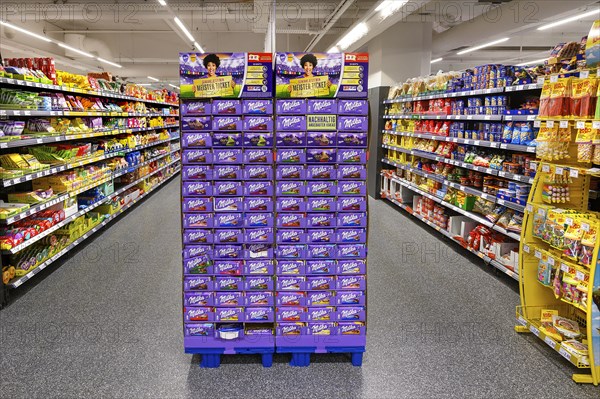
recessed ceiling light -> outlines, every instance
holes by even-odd
[[[165,0],[158,0],[159,4],[163,6],[166,6],[167,4]]]
[[[492,46],[509,40],[509,38],[505,38],[494,41],[481,45],[473,47],[468,48],[464,50],[458,52],[457,55],[460,55],[479,50],[480,49]]]
[[[589,11],[585,13],[577,15],[572,17],[566,18],[556,22],[541,26],[541,27],[537,28],[537,30],[541,30],[540,31],[548,29],[571,22],[587,17],[596,15],[597,17],[600,16],[600,10],[596,9],[595,10]]]
[[[67,45],[59,42],[58,45],[61,47],[76,53],[83,55],[87,57],[93,58],[95,57],[91,54],[86,52]]]
[[[104,63],[114,66],[118,68],[122,68],[122,66],[118,64],[107,60],[100,57],[97,57],[98,60]]]
[[[187,29],[183,23],[178,17],[174,17],[174,20],[179,27],[190,41],[193,42],[196,40],[194,38],[191,34]]]

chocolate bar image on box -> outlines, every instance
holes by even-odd
[[[244,275],[272,275],[274,269],[273,260],[249,260],[245,262],[244,269]]]
[[[305,275],[305,262],[300,260],[277,260],[276,273],[278,275]]]
[[[213,176],[215,180],[223,179],[236,180],[240,180],[242,177],[242,170],[240,165],[214,165],[214,171]]]
[[[337,194],[341,196],[347,196],[352,195],[361,196],[366,195],[367,191],[366,186],[366,181],[342,181],[338,183],[337,189]]]
[[[274,141],[273,137],[273,133],[269,132],[243,132],[243,145],[246,147],[272,147]]]
[[[205,291],[212,290],[214,287],[212,277],[202,276],[196,276],[192,277],[184,277],[184,291]]]
[[[277,279],[276,289],[279,290],[299,291],[305,289],[306,277],[300,276],[278,276]]]
[[[293,244],[304,243],[306,239],[306,232],[302,229],[285,229],[277,231],[276,242],[279,244]]]
[[[337,114],[337,99],[307,99],[307,114]]]
[[[336,218],[335,213],[318,213],[314,214],[308,214],[306,228],[328,228],[336,226]]]
[[[307,306],[330,306],[335,304],[335,292],[328,290],[321,291],[311,291],[307,293]]]
[[[335,269],[336,265],[334,260],[325,259],[321,260],[307,260],[306,265],[306,274],[314,274],[325,275],[329,274],[330,275],[335,273]]]
[[[358,258],[362,259],[366,258],[367,253],[366,248],[366,244],[362,244],[338,244],[338,252],[337,257],[340,259],[354,258]]]
[[[230,307],[235,307],[244,306],[244,299],[243,292],[216,292],[215,299],[215,306]]]
[[[337,228],[337,243],[366,243],[366,228],[351,228],[343,229]]]
[[[337,158],[336,148],[309,148],[306,152],[306,163],[335,163]]]
[[[310,197],[306,207],[306,211],[311,212],[334,212],[336,207],[336,202],[335,197]]]
[[[242,118],[239,116],[214,116],[213,119],[213,129],[211,130],[218,131],[242,131]]]
[[[364,291],[356,291],[337,291],[336,296],[336,301],[337,305],[343,305],[341,306],[350,305],[366,305],[366,297]]]
[[[219,228],[233,228],[242,227],[243,221],[243,213],[219,213],[214,216],[214,227]]]
[[[246,306],[273,306],[275,301],[274,302],[274,297],[272,292],[266,291],[264,292],[250,292],[246,293]]]
[[[276,116],[276,131],[306,131],[306,116],[294,115],[287,115],[283,116]]]
[[[335,308],[330,306],[325,307],[312,307],[308,309],[308,321],[312,322],[319,321],[336,321],[337,314]]]
[[[218,99],[212,100],[212,115],[238,115],[242,113],[242,109],[240,100]]]
[[[337,187],[334,181],[309,181],[307,185],[307,189],[308,195],[312,196],[314,195],[318,196],[331,195],[336,195]]]
[[[213,147],[241,147],[243,141],[242,137],[242,133],[233,133],[217,132],[213,132],[212,139]]]
[[[205,256],[198,256],[186,259],[183,261],[184,266],[184,275],[202,275],[213,274],[214,268],[213,270],[212,262],[209,257]]]
[[[243,116],[243,131],[273,131],[273,121],[272,117],[268,116]]]
[[[273,101],[269,99],[262,100],[256,99],[258,100],[242,100],[242,110],[243,114],[256,115],[273,115]]]
[[[306,250],[305,245],[278,245],[276,249],[276,257],[279,259],[301,259],[305,258]]]
[[[213,196],[213,189],[212,182],[208,181],[184,181],[182,184],[182,196],[186,197],[191,196],[191,197],[198,196]]]
[[[193,100],[191,101],[186,101],[182,102],[181,109],[181,114],[184,116],[196,116],[211,115],[211,103],[206,100]]]
[[[182,131],[186,132],[187,131],[208,131],[212,130],[212,120],[210,116],[198,116],[196,117],[182,117]]]
[[[220,244],[228,244],[243,243],[243,234],[241,229],[216,229],[214,235],[214,242]]]
[[[238,276],[242,274],[242,266],[243,262],[239,260],[231,261],[233,260],[215,260],[214,265],[214,270],[215,274],[219,275],[223,275]]]
[[[336,257],[336,244],[309,244],[307,250],[307,258],[316,259],[328,259]]]
[[[339,115],[368,115],[369,108],[367,100],[343,99],[338,100],[338,109],[337,111]]]
[[[244,320],[244,311],[243,307],[234,307],[230,308],[216,308],[215,311],[216,316],[215,319],[216,321],[243,322]]]
[[[244,242],[249,243],[273,243],[274,239],[273,230],[272,228],[257,228],[253,229],[245,229]]]
[[[303,181],[277,181],[276,196],[302,196],[306,195],[307,191],[306,190],[307,186],[305,185]]]
[[[212,245],[185,245],[183,251],[183,258],[184,260],[192,258],[197,257],[203,256],[209,259],[212,258],[213,254]]]
[[[213,212],[213,204],[211,198],[184,198],[182,202],[182,212]]]
[[[208,229],[185,229],[183,236],[183,244],[209,244],[213,242],[213,237],[212,230]]]
[[[214,258],[217,259],[227,260],[238,259],[243,259],[243,245],[214,245]]]
[[[273,212],[273,202],[272,198],[268,197],[248,197],[244,202],[244,212]]]
[[[244,187],[244,196],[273,196],[273,183],[269,181],[257,181],[255,182],[245,182]]]
[[[273,175],[273,168],[269,165],[246,165],[244,171],[244,180],[271,180]]]
[[[278,308],[276,314],[276,320],[282,322],[303,322],[307,320],[307,309],[302,307],[292,307],[288,307]]]
[[[337,170],[338,174],[337,177],[341,180],[366,180],[366,167],[363,165],[339,165]]]
[[[277,292],[276,297],[276,302],[277,306],[297,306],[301,307],[306,306],[306,292]]]
[[[184,307],[184,318],[185,322],[196,321],[214,321],[214,312],[212,307]]]
[[[213,176],[213,170],[207,165],[195,165],[193,166],[183,166],[182,172],[184,181],[195,180],[212,180]]]
[[[243,205],[243,201],[242,197],[214,197],[214,208],[215,212],[235,212],[242,211]]]
[[[306,200],[302,197],[282,197],[277,199],[277,204],[276,208],[277,212],[306,212]]]
[[[252,321],[263,322],[274,322],[274,312],[272,308],[266,307],[255,307],[257,308],[248,307],[245,311],[245,321],[248,322]]]
[[[184,149],[182,152],[182,162],[185,164],[208,164],[213,163],[213,155],[211,149]]]
[[[274,163],[273,162],[273,152],[269,149],[244,149],[244,163],[270,164]]]
[[[365,196],[360,196],[354,197],[349,196],[347,197],[342,197],[338,198],[337,207],[338,212],[362,212],[366,211],[367,202]]]
[[[237,291],[242,290],[243,284],[242,277],[230,276],[222,277],[224,276],[216,276],[215,279],[215,289],[219,291],[223,290],[230,291]]]
[[[246,245],[246,250],[244,251],[244,255],[246,259],[272,259],[274,254],[273,245],[265,243],[260,243],[258,244],[250,244]]]
[[[306,170],[303,165],[278,165],[276,169],[276,178],[279,180],[303,180],[306,176]]]
[[[182,148],[208,147],[212,147],[212,137],[210,133],[202,133],[182,132]]]
[[[307,241],[310,243],[336,243],[336,238],[335,229],[328,228],[326,229],[317,228],[315,229],[309,229],[307,235]]]
[[[294,213],[280,213],[277,217],[276,224],[278,228],[302,228],[306,227],[306,217],[304,214]]]
[[[361,259],[353,259],[351,260],[339,260],[337,264],[336,274],[339,275],[362,274],[366,274],[366,261]]]
[[[330,147],[336,145],[336,132],[307,132],[307,146],[312,147]]]
[[[267,227],[273,227],[274,223],[274,217],[272,213],[252,213],[245,215],[244,221],[244,227],[248,228]]]
[[[327,179],[335,179],[335,165],[308,165],[307,170],[307,179],[315,180],[320,179],[318,180]]]
[[[183,228],[213,228],[213,213],[183,213]]]
[[[246,276],[244,283],[244,290],[257,290],[262,291],[273,290],[273,280],[271,276]]]
[[[225,182],[221,181],[219,182],[215,182],[214,190],[214,195],[219,196],[238,196],[243,194],[242,186],[242,182],[225,181]]]
[[[294,132],[296,131],[288,132],[284,131],[280,131],[276,133],[276,145],[279,147],[305,147],[307,143],[307,132]]]
[[[288,115],[296,114],[297,115],[302,115],[307,113],[306,100],[304,99],[276,99],[276,113],[283,115],[283,114]]]
[[[214,292],[184,292],[184,306],[214,306]]]
[[[185,333],[184,331],[185,336],[204,337],[210,337],[214,336],[214,324],[212,323],[190,324],[186,323],[185,326]]]
[[[214,162],[215,164],[228,163],[242,163],[243,159],[242,160],[243,154],[241,149],[215,149],[213,153]]]
[[[355,147],[366,148],[368,144],[368,133],[350,132],[338,132],[337,137],[337,147]]]

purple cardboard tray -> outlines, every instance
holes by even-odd
[[[242,169],[240,165],[214,165],[213,176],[214,180],[221,180],[225,179],[230,180],[242,180]]]
[[[359,132],[337,132],[337,146],[342,148],[345,147],[351,147],[366,148],[368,145],[368,134]]]
[[[306,289],[313,291],[330,290],[335,289],[335,277],[331,276],[308,276],[307,279]]]
[[[307,132],[307,147],[330,147],[336,145],[336,132]]]
[[[340,99],[338,102],[338,106],[337,113],[340,115],[368,115],[369,109],[369,105],[367,100],[345,99]]]
[[[276,238],[276,244],[293,244],[304,243],[306,240],[306,233],[304,229],[282,229],[277,231]]]
[[[331,195],[335,195],[337,191],[336,181],[309,181],[307,184],[307,195],[312,196]]]
[[[184,306],[214,306],[214,292],[184,292]]]
[[[221,259],[225,260],[238,259],[243,259],[243,245],[214,245],[214,259]]]
[[[198,257],[204,257],[209,259],[213,256],[212,245],[185,245],[183,251],[183,259],[185,260]]]
[[[326,291],[311,291],[307,292],[307,306],[331,306],[335,304],[335,291],[330,291],[324,290]]]
[[[209,244],[213,242],[213,235],[212,230],[208,229],[185,229],[183,235],[183,244]]]
[[[273,153],[271,149],[250,149],[246,148],[244,151],[243,160],[245,164],[251,163],[254,164],[272,164],[274,160]]]
[[[336,226],[336,218],[335,213],[312,213],[307,215],[306,224],[306,228],[330,228]]]
[[[249,100],[242,100],[242,113],[246,115],[273,115],[273,100],[269,99],[260,100],[260,99],[253,100],[247,99]]]
[[[213,126],[212,131],[242,131],[242,118],[239,116],[213,116]],[[214,103],[213,105],[213,112],[214,110]],[[352,130],[351,128],[346,130]]]
[[[308,165],[307,170],[307,179],[313,180],[322,179],[324,180],[335,179],[335,165]]]
[[[273,183],[270,181],[248,181],[250,182],[245,182],[243,191],[245,196],[273,196]]]
[[[277,215],[276,224],[277,228],[306,228],[306,219],[305,215],[301,214],[291,213],[287,214],[285,213],[281,213]]]
[[[276,272],[277,275],[305,275],[305,262],[300,260],[280,260],[277,261]]]
[[[276,131],[306,131],[306,116],[296,115],[287,115],[283,116],[276,116]]]
[[[305,99],[276,99],[276,113],[282,115],[289,115],[291,114],[302,115],[307,113],[307,105]]]
[[[367,192],[366,181],[340,181],[337,186],[337,195],[342,196],[354,195],[359,196],[366,196]]]
[[[242,277],[236,276],[216,276],[215,279],[215,290],[220,291],[238,291],[242,290],[243,286],[243,282]]]
[[[336,313],[336,320],[341,321],[366,321],[366,314],[365,309],[362,305],[357,307],[338,307]]]
[[[337,243],[343,244],[348,243],[366,243],[366,228],[337,228]]]
[[[217,244],[235,244],[244,242],[244,235],[242,229],[216,229],[214,233],[214,242]]]
[[[273,263],[275,261],[271,260],[247,260],[244,265],[243,274],[246,275],[273,275],[274,266]]]
[[[184,327],[184,334],[187,339],[194,338],[198,338],[202,339],[214,336],[215,332],[214,331],[214,323],[186,323]]]
[[[351,275],[349,276],[338,276],[336,283],[336,290],[366,290],[366,279],[364,275]]]
[[[365,132],[368,131],[368,117],[364,116],[340,116],[337,118],[338,126],[338,131],[361,131]]]
[[[241,331],[240,336],[234,340],[223,339],[219,337],[218,329],[219,325],[217,324],[215,329],[215,323],[203,323],[202,325],[198,324],[193,325],[201,327],[195,329],[196,334],[190,336],[188,333],[189,328],[189,324],[185,324],[184,348],[186,353],[206,353],[206,349],[218,349],[220,353],[227,354],[234,354],[239,353],[240,348],[273,348],[275,339],[270,330],[262,330],[248,329],[252,325],[247,326],[246,331]],[[356,337],[347,337],[351,339]]]
[[[311,212],[335,212],[336,205],[336,201],[335,197],[309,197],[308,202],[306,207],[306,211]]]
[[[214,216],[214,222],[213,224],[215,228],[238,228],[242,227],[244,218],[243,217],[243,213],[219,213]]]
[[[276,292],[276,302],[277,306],[306,306],[306,292]]]
[[[337,171],[337,178],[340,180],[366,180],[367,174],[365,165],[339,165]]]
[[[337,114],[337,99],[307,99],[307,114]]]
[[[309,244],[307,250],[307,259],[330,259],[335,258],[336,254],[336,244]]]
[[[196,149],[184,149],[182,152],[182,160],[183,164],[209,164],[213,163],[213,155],[211,149],[201,148]]]
[[[366,296],[364,291],[337,291],[336,296],[336,304],[339,306],[347,306],[345,305],[353,306],[357,306],[362,305],[363,307],[366,303]],[[338,280],[343,277],[339,276]]]
[[[336,238],[335,229],[331,228],[325,229],[321,229],[318,228],[314,229],[308,229],[307,240],[308,243],[336,243]]]
[[[336,261],[328,259],[324,259],[322,260],[308,260],[306,263],[306,275],[331,275],[335,273]]]
[[[307,325],[307,335],[313,335],[326,336],[337,335],[337,328],[335,322],[308,322]]]
[[[286,148],[284,149],[279,149],[276,154],[276,162],[279,164],[301,164],[306,162],[306,150],[299,148]]]
[[[212,130],[212,118],[209,116],[195,116],[191,117],[181,117],[182,125],[182,131],[186,132],[189,131],[208,131]]]
[[[212,101],[212,115],[238,115],[242,113],[241,101],[236,99],[216,99]]]
[[[277,245],[276,251],[276,255],[277,259],[301,259],[305,258],[306,254],[306,250],[305,245],[297,244],[293,245]]]
[[[285,322],[281,323],[277,323],[276,331],[276,335],[284,338],[289,337],[295,337],[302,336],[307,334],[307,330],[306,323],[302,322]],[[285,344],[280,346],[286,346]]]
[[[183,228],[213,228],[213,213],[183,213]]]
[[[214,282],[212,277],[204,276],[195,276],[191,277],[187,276],[184,279],[184,291],[212,291],[214,288]]]
[[[238,181],[217,181],[214,185],[213,195],[218,196],[240,196],[243,194],[243,190],[242,183]]]
[[[249,291],[268,291],[273,290],[274,285],[272,276],[247,276],[244,281],[244,290]]]
[[[338,244],[338,251],[337,256],[339,259],[358,258],[366,258],[367,255],[366,244]]]
[[[184,275],[203,275],[212,274],[214,270],[212,265],[211,259],[207,256],[201,255],[203,256],[198,256],[184,259],[183,263]]]
[[[238,276],[242,274],[243,261],[239,260],[215,260],[213,266],[215,275],[223,275]]]
[[[365,212],[367,207],[367,202],[365,196],[349,196],[347,197],[340,197],[337,202],[337,212]]]
[[[226,322],[224,321],[231,322],[244,322],[244,307],[230,307],[232,308],[226,307],[228,308],[215,308],[215,321]]]
[[[274,322],[274,310],[270,307],[247,307],[245,311],[245,322]]]
[[[213,196],[213,189],[212,182],[208,181],[184,181],[182,184],[182,194],[184,197],[191,196]]]
[[[242,292],[215,292],[215,306],[226,307],[237,307],[244,306],[245,302],[244,293]]]
[[[273,147],[274,137],[273,133],[264,131],[266,132],[252,131],[254,132],[243,132],[243,143],[244,147]]]
[[[273,228],[245,228],[244,241],[246,243],[274,243],[274,233]]]
[[[306,189],[307,188],[303,181],[277,181],[276,194],[278,196],[305,196],[307,192]]]
[[[264,292],[250,292],[246,293],[245,298],[245,302],[246,306],[274,306],[274,297],[273,292],[269,291]]]
[[[183,148],[209,147],[213,146],[212,145],[212,137],[210,133],[202,133],[182,132],[182,144]]]
[[[338,275],[366,274],[366,261],[358,259],[354,260],[340,260],[337,262],[336,273]]]
[[[364,337],[366,333],[366,327],[364,322],[338,322],[338,336],[346,336],[351,337],[362,336]],[[359,343],[355,345],[360,346]]]
[[[281,131],[276,132],[276,143],[277,147],[305,147],[307,143],[307,132]]]
[[[303,165],[278,165],[276,169],[276,180],[300,180],[305,179],[306,175],[306,170]]]
[[[278,308],[276,312],[276,318],[277,322],[303,322],[307,320],[307,309],[304,307],[292,307],[288,307]]]
[[[337,221],[337,227],[362,227],[367,228],[367,214],[363,212],[358,213],[342,213],[338,214]]]
[[[243,138],[242,133],[230,132],[213,132],[212,139],[213,147],[241,147],[243,142]]]
[[[195,180],[212,180],[213,176],[213,171],[210,166],[206,165],[193,165],[191,166],[183,166],[182,173],[183,179],[184,181]]]
[[[306,277],[300,276],[277,276],[276,290],[281,291],[300,291],[305,289],[306,281]]]
[[[273,118],[270,116],[244,116],[243,119],[242,127],[244,131],[273,131]]]
[[[269,227],[274,227],[274,218],[273,213],[252,213],[250,214],[246,214],[244,220],[244,227],[248,228]]]
[[[214,212],[241,212],[243,209],[243,204],[244,202],[242,197],[214,197]]]
[[[215,149],[213,152],[213,163],[218,164],[227,164],[225,163],[234,164],[239,164],[243,163],[243,153],[241,149],[227,148],[229,149]]]
[[[317,163],[324,164],[322,163],[331,164],[336,163],[337,155],[337,150],[334,148],[310,148],[306,150],[306,163]]]
[[[366,149],[345,148],[347,149],[339,149],[337,154],[338,158],[337,159],[339,164],[364,164],[367,162],[367,158]]]
[[[181,115],[186,116],[196,116],[211,115],[211,104],[209,100],[193,100],[191,101],[186,101],[182,102],[181,107]]]
[[[276,208],[277,212],[306,212],[306,200],[302,197],[280,197],[282,198],[277,198],[276,203]]]
[[[260,244],[250,244],[246,245],[246,249],[244,251],[244,256],[247,260],[264,259],[273,259],[274,255],[274,250],[272,244],[258,243]]]
[[[247,197],[244,202],[244,212],[273,212],[273,199],[269,197]]]
[[[273,174],[273,170],[272,166],[268,165],[246,165],[244,171],[243,176],[244,180],[272,180]]]
[[[336,319],[337,313],[334,307],[328,306],[330,307],[312,307],[308,308],[307,317],[307,321],[311,322],[322,321],[334,321],[338,319]]]
[[[184,322],[189,322],[214,321],[214,312],[212,307],[184,307]]]

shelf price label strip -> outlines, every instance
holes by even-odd
[[[536,83],[530,84],[509,86],[502,88],[483,89],[459,92],[441,93],[437,94],[423,95],[412,97],[404,97],[393,99],[388,99],[383,101],[384,104],[410,102],[423,100],[438,99],[474,96],[478,95],[491,94],[505,92],[514,92],[532,90],[541,90],[544,84]]]

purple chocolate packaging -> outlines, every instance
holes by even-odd
[[[182,144],[183,148],[212,147],[212,137],[210,133],[202,133],[182,132]]]
[[[336,202],[335,197],[310,197],[307,204],[306,209],[309,212],[335,212]]]
[[[244,242],[244,237],[243,233],[241,229],[216,229],[214,235],[214,242],[218,244],[235,244]]]
[[[337,195],[342,196],[354,195],[358,195],[363,196],[367,194],[366,181],[340,181],[337,186]]]
[[[182,117],[182,131],[186,132],[189,131],[208,131],[212,130],[212,118],[209,116],[195,116],[193,117]]]
[[[239,259],[243,258],[243,245],[214,245],[214,259],[222,259],[226,260],[235,259]]]
[[[213,132],[212,139],[213,147],[241,147],[243,142],[242,133],[217,132]]]
[[[366,296],[364,291],[360,291],[337,291],[336,296],[336,301],[337,305],[353,305],[351,306],[366,305]],[[339,277],[338,279],[338,280],[343,277]]]
[[[366,167],[363,165],[339,165],[337,171],[338,172],[337,177],[340,180],[366,180],[367,173],[366,172]]]
[[[336,185],[334,181],[309,181],[307,184],[307,195],[311,196],[318,195],[335,195],[337,190]]]
[[[329,306],[334,305],[335,301],[335,291],[311,291],[307,293],[307,306]]]
[[[269,227],[274,227],[274,217],[272,213],[252,213],[250,214],[246,214],[244,220],[244,225],[246,228]]]
[[[305,275],[305,262],[298,260],[299,261],[293,260],[277,260],[276,275]]]
[[[243,194],[243,190],[242,183],[237,181],[217,181],[214,185],[213,195],[218,196],[239,196]]]
[[[361,275],[351,275],[349,276],[338,276],[336,283],[336,290],[366,290],[366,281],[365,276]]]
[[[283,197],[281,198],[277,198],[277,204],[276,208],[277,212],[306,212],[306,200],[302,197]]]
[[[312,243],[336,243],[336,238],[335,229],[309,229],[307,236],[307,242]]]
[[[328,259],[335,258],[336,254],[336,244],[311,244],[307,246],[307,258],[314,259]]]
[[[330,147],[336,145],[336,132],[307,132],[307,138],[306,142],[308,147]]]
[[[345,147],[362,148],[366,148],[368,145],[368,133],[352,132],[338,132],[337,137],[337,146],[341,148]]]
[[[275,301],[274,302],[274,297],[273,292],[267,292],[250,292],[246,293],[246,306],[273,306]]]
[[[289,214],[281,213],[277,215],[276,226],[279,228],[306,228],[306,217],[302,214],[291,213]]]
[[[300,164],[306,162],[306,150],[298,148],[287,148],[285,149],[278,149],[276,156],[276,162],[283,164]]]
[[[307,113],[306,99],[276,99],[276,113],[281,115],[286,114],[295,114],[302,115]]]
[[[249,276],[245,278],[244,285],[244,290],[249,290],[266,291],[273,290],[273,278],[270,276]]]
[[[338,228],[337,231],[337,243],[343,244],[348,243],[366,243],[366,228],[346,228],[342,229]]]
[[[242,118],[239,116],[213,116],[213,126],[212,131],[242,131]],[[213,112],[214,110],[214,103],[213,105]],[[352,129],[346,129],[349,130],[354,130]]]
[[[337,114],[337,108],[336,99],[307,99],[307,114]]]
[[[245,229],[244,240],[245,243],[274,243],[274,233],[272,228],[253,228],[251,229]]]
[[[367,207],[366,196],[356,196],[358,197],[351,196],[346,197],[339,197],[337,204],[338,205],[337,210],[339,212],[365,212]]]
[[[366,261],[358,259],[354,260],[340,260],[337,262],[336,275],[366,274]]]
[[[243,292],[216,292],[215,297],[215,306],[231,307],[235,307],[244,306],[245,299]]]
[[[307,320],[307,309],[303,307],[285,307],[283,308],[278,308],[276,314],[276,320],[279,322],[303,322]]]
[[[305,289],[306,281],[306,277],[300,276],[277,276],[276,290],[289,291],[300,291]]]
[[[335,179],[335,165],[308,165],[307,170],[307,179],[315,180],[319,179],[319,180],[323,179],[324,180]]]
[[[213,228],[213,213],[183,213],[183,228]]]
[[[347,149],[339,149],[337,153],[338,158],[337,159],[339,164],[365,164],[367,161],[366,149],[345,148]]]
[[[335,321],[337,313],[334,307],[312,307],[308,309],[307,320],[312,322],[319,321]]]
[[[214,292],[185,292],[184,295],[184,306],[214,306]]]
[[[212,230],[208,229],[205,230],[201,229],[185,229],[183,235],[183,244],[209,244],[213,242],[213,237]]]
[[[256,131],[252,132],[243,132],[243,143],[244,147],[273,147],[274,137],[273,133],[269,132],[261,132]]]
[[[217,321],[242,322],[244,321],[244,308],[240,307],[235,307],[231,308],[216,308],[215,311],[216,316],[215,319]]]
[[[305,147],[307,143],[307,132],[296,132],[278,131],[276,134],[276,143],[277,147]]]
[[[273,196],[273,183],[269,181],[251,181],[249,182],[245,182],[243,191],[245,196]]]
[[[277,181],[276,194],[278,196],[305,196],[307,192],[306,190],[307,186],[305,185],[303,181]]]
[[[340,99],[338,102],[338,108],[337,113],[340,115],[368,115],[369,107],[367,100],[345,99]]]
[[[337,150],[334,148],[310,148],[306,150],[306,163],[324,163],[329,164],[336,163],[337,155]]]
[[[337,307],[336,318],[339,321],[366,321],[366,315],[365,308],[361,306],[356,307]]]
[[[243,122],[242,126],[244,131],[273,131],[273,118],[270,116],[243,116]]]
[[[337,118],[338,124],[338,131],[357,131],[368,132],[368,117],[364,116],[340,116]]]
[[[306,262],[306,274],[332,275],[335,271],[336,261],[328,259],[324,259],[322,260],[310,260]]]
[[[336,226],[336,218],[335,213],[320,213],[316,214],[308,214],[306,228],[330,228]]]
[[[213,290],[214,287],[212,277],[203,276],[199,276],[189,277],[185,276],[184,279],[184,291],[206,291]]]
[[[273,100],[269,99],[259,100],[261,99],[252,100],[242,100],[242,110],[243,114],[254,115],[273,115]]]
[[[244,212],[273,212],[273,199],[270,197],[250,197],[245,199],[244,204]]]
[[[242,274],[243,261],[237,260],[231,261],[233,260],[215,260],[213,267],[214,269],[214,273],[218,275],[225,275],[238,276]]]
[[[274,322],[274,312],[272,308],[268,307],[259,307],[253,308],[248,306],[245,311],[245,321],[248,322],[254,321],[259,322]]]
[[[188,259],[202,256],[210,259],[213,255],[212,246],[210,245],[184,245],[183,256],[184,260]]]
[[[289,322],[285,323],[277,323],[276,334],[278,336],[294,336],[292,337],[307,335],[307,328],[305,323],[299,322]]]
[[[244,180],[271,180],[273,176],[273,168],[269,165],[245,165],[243,176]]]
[[[215,215],[214,220],[214,224],[213,224],[215,228],[238,228],[242,226],[244,218],[242,213],[221,213]]]
[[[250,244],[246,245],[247,249],[243,252],[246,259],[272,259],[274,255],[273,245],[271,244],[259,243],[261,244]]]
[[[337,220],[337,227],[362,227],[367,228],[367,213],[339,213]]]
[[[306,250],[305,245],[296,244],[294,245],[277,245],[276,252],[276,257],[279,259],[302,259],[306,257]]]
[[[211,149],[199,148],[197,149],[184,149],[182,152],[182,162],[185,164],[208,164],[213,163],[213,155]]]
[[[214,197],[214,212],[240,212],[243,210],[243,206],[244,202],[242,197]]]
[[[242,109],[240,100],[230,99],[216,99],[212,101],[212,115],[238,115],[242,113]]]
[[[192,101],[186,101],[182,103],[181,108],[181,114],[184,116],[190,116],[211,115],[211,103],[206,100],[194,100]]]
[[[241,164],[243,161],[243,153],[241,149],[215,149],[213,153],[213,159],[214,159],[213,163],[218,164],[224,163],[235,164]]]
[[[306,306],[306,292],[276,292],[276,302],[277,306]]]
[[[242,290],[243,286],[243,282],[242,277],[234,276],[216,276],[215,279],[215,290],[220,291],[237,291]]]
[[[276,180],[300,180],[305,179],[306,175],[306,170],[303,165],[278,165],[276,169]]]
[[[197,323],[195,324],[185,324],[185,333],[184,331],[185,336],[206,337],[213,337],[215,333],[214,330],[214,323]]]
[[[338,251],[337,255],[339,259],[358,258],[366,258],[367,255],[366,244],[338,244]]]
[[[213,171],[210,166],[206,165],[193,165],[191,166],[183,166],[182,173],[183,179],[184,181],[193,180],[212,180],[213,176]]]
[[[212,307],[184,307],[184,322],[207,321],[214,321],[214,312]]]
[[[348,335],[352,336],[365,335],[366,333],[366,327],[364,322],[338,322],[338,335]]]
[[[214,180],[220,180],[224,179],[233,180],[242,180],[242,170],[240,165],[214,165],[213,176]]]
[[[274,160],[273,158],[273,154],[272,150],[268,149],[244,149],[244,153],[243,158],[245,164],[251,163],[256,164],[272,164]]]
[[[185,181],[182,185],[182,196],[186,197],[189,196],[213,196],[213,189],[212,182],[208,181]]]
[[[246,275],[272,275],[274,270],[273,260],[249,260],[245,262],[243,273]]]
[[[183,198],[182,203],[182,212],[213,212],[213,204],[211,198]]]
[[[184,260],[183,264],[184,268],[184,274],[189,275],[197,275],[201,274],[204,275],[209,274],[213,274],[214,269],[211,265],[211,261],[209,257],[203,255],[190,258]]]
[[[306,131],[306,116],[294,115],[288,115],[284,116],[276,116],[276,131]]]
[[[276,240],[277,244],[295,244],[302,243],[306,242],[306,234],[305,230],[301,229],[283,229],[277,231]]]

